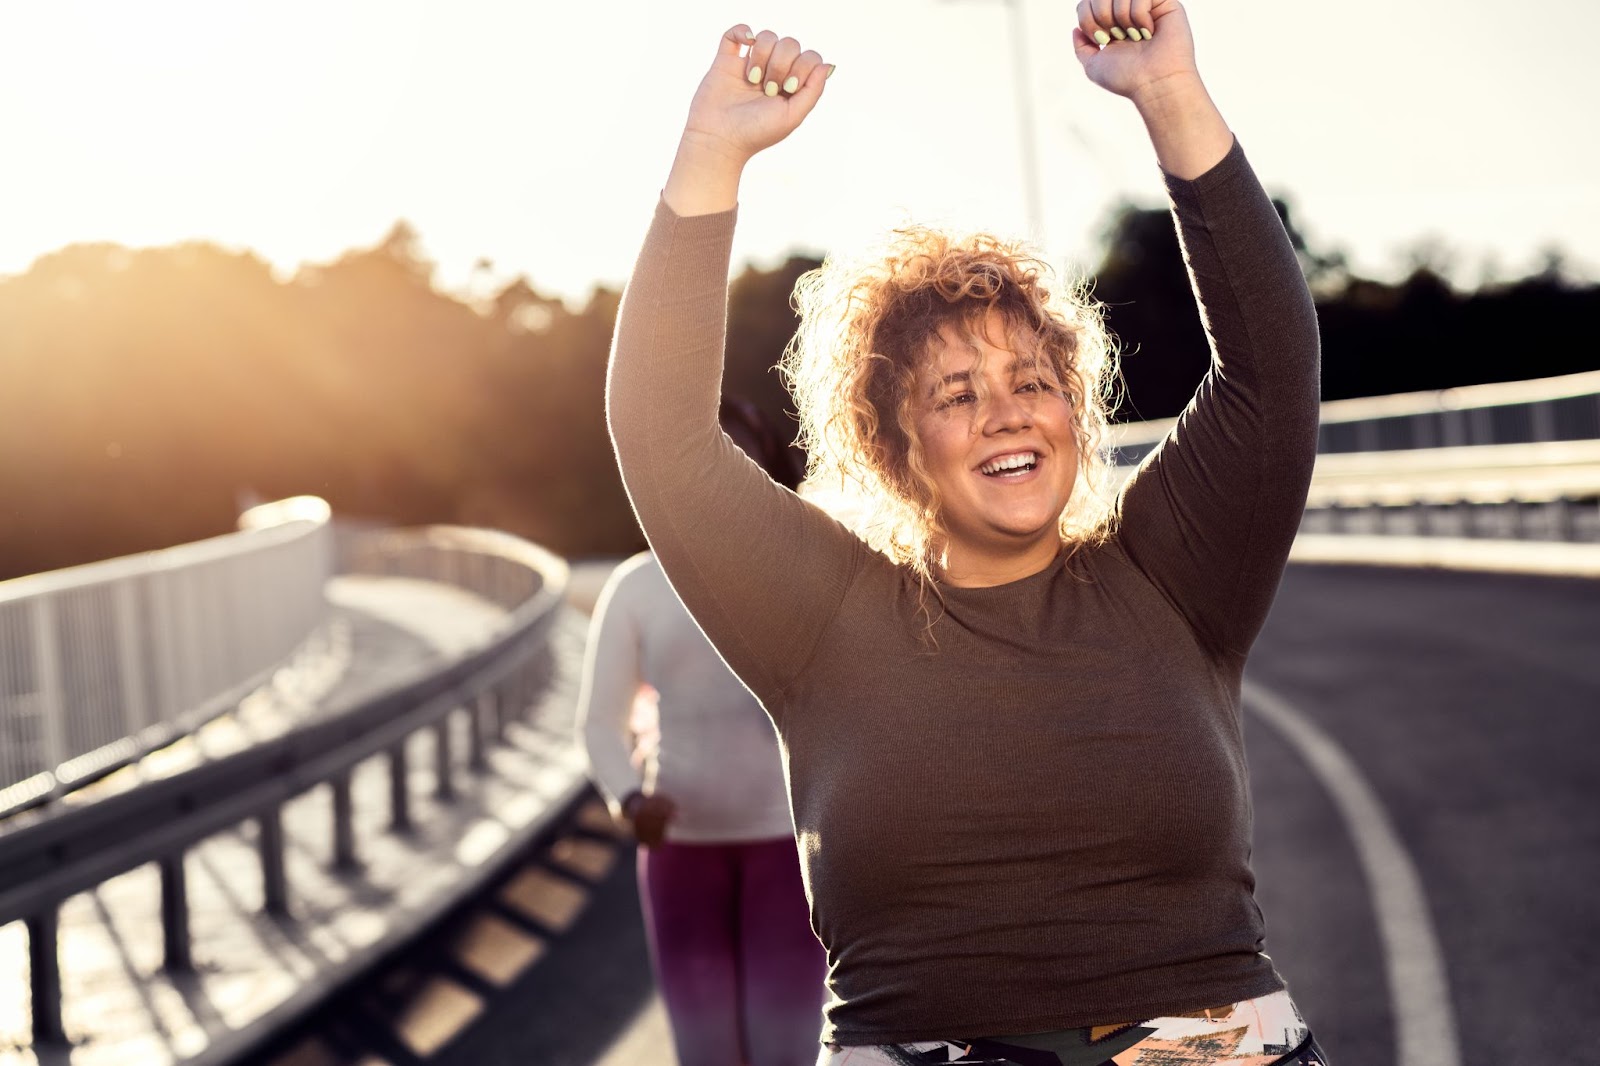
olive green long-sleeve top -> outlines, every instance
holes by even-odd
[[[717,420],[733,213],[681,218],[660,204],[620,309],[608,389],[609,421],[626,486],[644,530],[675,590],[728,664],[762,702],[781,734],[814,928],[828,952],[830,993],[823,1039],[848,1045],[1017,1034],[1138,1020],[1252,998],[1283,986],[1266,955],[1250,860],[1251,811],[1241,730],[1240,682],[1246,655],[1270,608],[1302,510],[1315,453],[1319,358],[1315,312],[1284,229],[1237,144],[1216,167],[1191,182],[1167,177],[1167,187],[1212,350],[1212,367],[1176,428],[1121,492],[1115,535],[1022,580],[989,588],[946,587],[929,648],[915,580],[816,507],[773,483],[720,432]]]

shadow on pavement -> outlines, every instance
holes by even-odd
[[[591,1066],[631,1026],[654,997],[654,985],[639,906],[631,851],[624,850],[610,871],[594,888],[588,906],[566,932],[552,942],[545,956],[499,995],[487,1015],[429,1061],[444,1066],[521,1066],[535,1062],[549,1066]],[[663,1047],[661,1062],[671,1063],[671,1049]]]

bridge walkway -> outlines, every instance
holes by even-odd
[[[369,759],[357,768],[352,781],[359,869],[337,871],[331,863],[332,817],[329,789],[313,789],[283,806],[291,917],[267,915],[255,823],[245,823],[192,848],[185,858],[194,972],[174,975],[162,969],[160,876],[153,862],[68,899],[60,909],[60,955],[67,1048],[32,1047],[26,928],[20,921],[0,928],[0,1064],[140,1065],[225,1060],[273,1012],[317,998],[324,984],[385,944],[426,924],[450,889],[481,875],[486,863],[570,797],[582,778],[582,761],[570,738],[585,623],[582,612],[563,606],[549,641],[549,682],[529,716],[508,726],[506,743],[490,747],[486,773],[452,772],[453,797],[439,797],[432,732],[413,736],[408,751],[412,830],[387,833],[391,783],[384,758]],[[77,807],[240,749],[416,676],[434,673],[459,653],[488,641],[507,618],[503,609],[460,589],[415,579],[345,575],[329,582],[330,618],[267,685],[193,735],[72,795],[66,802]],[[468,748],[464,723],[455,715],[454,761],[462,761]],[[39,810],[16,818],[48,817]]]

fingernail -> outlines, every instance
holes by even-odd
[[[1135,40],[1146,40],[1150,39],[1152,35],[1150,31],[1136,26],[1132,31]]]
[[[1125,40],[1128,35],[1120,27],[1112,26],[1109,31],[1112,37],[1119,41]],[[1132,31],[1135,35],[1133,39],[1137,41],[1137,30]]]
[[[1093,40],[1099,45],[1104,46],[1110,43],[1111,37],[1103,30],[1097,29],[1093,35]]]
[[[790,76],[783,84],[783,91],[792,94],[798,89],[800,83],[798,77],[794,76]]]
[[[779,90],[778,82],[774,81],[768,81],[763,89],[766,96],[771,97],[776,96]]]
[[[830,78],[836,69],[836,65],[832,64],[827,64],[825,72],[825,79]]]
[[[762,76],[762,70],[760,66],[754,66],[749,71],[747,75],[748,81],[752,84],[759,84]]]

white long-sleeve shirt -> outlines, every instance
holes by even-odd
[[[615,813],[626,794],[651,782],[647,791],[664,794],[676,802],[678,812],[667,828],[667,838],[679,842],[721,842],[791,836],[793,829],[779,744],[773,726],[758,702],[729,670],[674,594],[653,555],[643,552],[620,565],[602,590],[591,625],[578,708],[578,730],[586,747],[592,777]],[[635,699],[645,684],[659,693],[659,743],[646,765],[635,765],[630,719]]]

